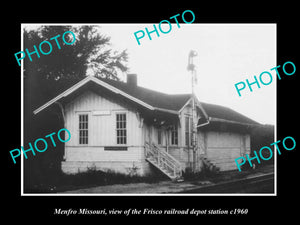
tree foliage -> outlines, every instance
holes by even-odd
[[[118,79],[118,72],[127,72],[127,55],[126,51],[113,51],[110,47],[110,38],[100,34],[98,26],[41,26],[36,29],[24,29],[24,50],[27,49],[31,54],[32,62],[26,53],[24,60],[24,143],[25,149],[28,148],[28,143],[53,132],[56,132],[64,126],[63,116],[59,108],[55,103],[52,108],[36,115],[33,115],[33,111],[71,85],[74,84],[89,74],[105,78]],[[43,181],[50,177],[55,178],[60,172],[60,163],[63,158],[63,144],[57,144],[57,146],[42,153],[25,160],[24,168],[25,184],[25,189],[35,188]],[[73,45],[68,45],[63,42],[62,35],[67,31],[71,31],[76,35],[76,40]],[[44,41],[49,41],[52,46],[52,52],[47,55],[43,55],[39,50],[39,44]],[[47,44],[43,44],[41,49],[45,52],[49,52],[50,48]],[[70,43],[73,39],[72,35],[65,34],[66,42]],[[58,48],[55,40],[49,40],[57,35],[61,35],[57,39],[61,49]],[[34,51],[34,45],[38,49],[40,58]]]
[[[118,74],[128,70],[126,63],[128,58],[126,50],[120,52],[114,51],[110,48],[110,38],[104,35],[100,34],[100,30],[98,26],[41,26],[34,30],[24,29],[24,48],[30,52],[34,52],[34,44],[39,50],[39,44],[44,41],[49,41],[52,45],[52,51],[49,55],[44,55],[39,52],[40,58],[35,54],[31,54],[32,62],[26,54],[24,61],[25,92],[29,92],[25,96],[30,103],[30,100],[35,107],[46,99],[51,97],[64,87],[66,83],[75,82],[84,77],[90,75],[118,80]],[[73,45],[68,45],[63,42],[62,35],[67,31],[71,31],[76,35],[76,40]],[[72,42],[73,38],[71,34],[65,36],[66,42]],[[55,40],[49,40],[57,35],[61,35],[57,39],[61,49],[59,49]],[[44,52],[50,51],[49,46],[43,43],[42,48]]]
[[[126,50],[121,52],[113,51],[109,48],[110,44],[110,38],[100,34],[97,26],[41,26],[36,30],[24,31],[24,46],[31,52],[34,50],[33,45],[38,46],[40,42],[47,40],[52,43],[53,47],[52,52],[48,55],[44,55],[40,54],[40,59],[36,55],[32,55],[33,60],[31,62],[28,58],[25,58],[25,72],[31,73],[37,72],[45,78],[49,80],[53,79],[56,80],[72,77],[80,78],[86,76],[87,69],[93,70],[95,76],[118,79],[118,72],[126,72],[128,68],[125,64],[127,61],[127,55]],[[76,36],[76,40],[74,44],[70,45],[66,45],[62,40],[62,34],[67,31],[72,31]],[[61,35],[57,39],[62,49],[58,49],[55,40],[49,40],[57,35]],[[47,45],[43,45],[43,49],[47,47]],[[73,38],[69,36],[65,39]],[[43,51],[47,52],[48,48]]]

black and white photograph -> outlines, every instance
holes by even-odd
[[[24,146],[36,138],[43,138],[33,142],[36,153],[34,157],[30,151],[26,152],[27,159],[23,159],[24,169],[24,194],[133,194],[183,195],[188,194],[276,194],[275,181],[274,149],[270,145],[274,142],[274,133],[276,125],[276,78],[276,72],[269,70],[276,66],[276,24],[176,24],[166,22],[159,27],[152,24],[79,24],[72,25],[40,24],[22,24],[24,47],[31,58],[24,58]],[[133,34],[138,31],[149,35],[139,39]],[[29,54],[35,42],[40,49]],[[270,147],[261,152],[257,150],[264,146]],[[255,157],[255,148],[261,156]],[[168,34],[160,32],[170,30]],[[269,71],[265,76],[263,71]]]
[[[297,199],[298,156],[297,143],[298,124],[297,93],[296,6],[287,2],[268,4],[250,2],[198,3],[186,5],[177,3],[129,2],[106,4],[102,2],[47,2],[37,6],[32,3],[4,8],[8,12],[2,14],[3,32],[3,73],[2,77],[3,151],[2,163],[4,175],[1,186],[4,190],[3,211],[4,219],[22,218],[29,223],[95,223],[134,222],[177,223],[186,222],[214,224],[214,218],[223,223],[272,223],[282,218],[293,220],[298,214],[298,207],[290,204]]]

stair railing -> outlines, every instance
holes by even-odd
[[[182,175],[182,167],[179,161],[172,156],[168,153],[160,149],[157,145],[146,142],[145,145],[145,150],[146,158],[150,158],[150,159],[154,160],[154,161],[160,169],[164,169],[168,171],[175,177],[181,177]]]

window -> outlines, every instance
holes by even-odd
[[[157,138],[158,142],[157,142],[160,146],[162,143],[162,130],[160,129],[157,130],[157,135],[158,135],[157,137],[158,139]]]
[[[178,145],[178,130],[176,125],[174,126],[172,126],[171,131],[171,145]]]
[[[126,144],[127,142],[127,138],[126,121],[126,113],[117,113],[116,116],[116,128],[117,140],[117,144]]]
[[[192,144],[192,124],[191,117],[187,116],[186,118],[185,116],[185,145],[187,146],[191,146]]]
[[[88,114],[80,114],[79,117],[79,144],[88,144]]]

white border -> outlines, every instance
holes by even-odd
[[[104,194],[74,193],[76,194],[70,193],[24,193],[24,179],[23,172],[24,160],[23,153],[21,150],[21,196],[277,196],[277,153],[275,154],[274,161],[274,193],[267,194],[265,193],[262,194],[258,193],[253,194],[249,193],[244,193],[220,194],[216,193],[212,194],[203,193],[195,194],[151,194],[153,193],[141,194],[140,193],[134,194],[129,193],[127,194],[120,194],[116,193],[108,194]],[[108,25],[106,26],[123,25],[140,25],[136,23],[126,24],[92,23],[21,23],[21,51],[25,50],[24,49],[23,40],[23,32],[24,26],[33,25],[64,26],[69,25],[73,26],[80,25],[99,25],[103,26]],[[24,110],[23,106],[24,104],[23,100],[24,94],[24,76],[23,74],[24,64],[22,60],[21,65],[21,146],[23,146],[24,140],[23,138],[24,134]],[[275,131],[274,136],[274,143],[277,139],[277,100],[276,102],[277,96],[277,79],[275,79],[275,123],[274,127]],[[277,23],[261,23],[258,25],[269,24],[275,24],[276,36],[276,66],[277,64]],[[225,23],[220,25],[233,24],[241,24],[239,23]],[[252,24],[258,24],[256,23],[242,23],[247,25]],[[207,23],[209,25],[214,25],[219,23]],[[200,25],[207,24],[204,23]],[[196,23],[193,25],[197,25]]]

